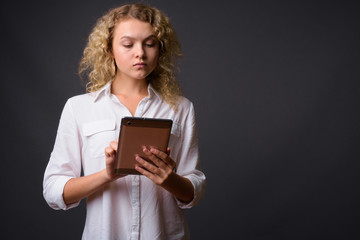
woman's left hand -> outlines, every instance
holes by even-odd
[[[194,197],[194,188],[191,182],[188,178],[181,176],[175,173],[176,165],[175,161],[169,157],[170,153],[170,149],[168,148],[166,153],[162,152],[155,148],[151,147],[148,149],[147,147],[143,147],[143,151],[148,161],[149,160],[153,162],[149,162],[142,158],[138,155],[136,155],[136,159],[139,164],[135,165],[136,170],[142,174],[174,195],[176,198],[185,203],[190,203]]]
[[[138,155],[136,155],[136,160],[139,164],[136,165],[136,170],[153,181],[156,184],[160,185],[164,185],[174,172],[176,165],[175,161],[169,157],[170,149],[168,148],[166,153],[152,147],[148,148],[144,146],[143,151],[146,156],[148,160],[152,161],[152,163],[145,160]]]

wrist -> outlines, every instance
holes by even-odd
[[[169,176],[167,180],[161,186],[168,191],[173,194],[176,198],[185,203],[188,203],[192,201],[194,197],[194,189],[192,184],[190,180],[174,172],[172,172]]]
[[[109,183],[113,181],[113,179],[109,174],[107,170],[108,169],[104,169],[100,171],[101,181],[105,184]]]

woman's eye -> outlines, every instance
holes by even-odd
[[[155,43],[146,43],[145,45],[148,47],[154,47],[155,45]]]
[[[124,44],[122,45],[126,48],[131,48],[132,46],[132,44]]]

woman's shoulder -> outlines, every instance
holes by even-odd
[[[183,105],[189,105],[193,103],[189,100],[189,99],[184,96],[180,95],[182,96],[178,96],[177,99],[177,103]]]
[[[98,94],[95,92],[90,92],[92,93],[87,93],[76,95],[73,96],[67,99],[67,104],[69,104],[74,108],[80,108],[88,106],[90,106],[95,103],[96,98],[97,100]]]
[[[76,95],[68,99],[68,101],[76,103],[78,102],[81,103],[92,103],[97,101],[105,96],[110,96],[111,82],[109,82],[99,89],[94,91]]]
[[[193,110],[193,105],[192,101],[191,101],[187,98],[184,96],[179,96],[177,99],[176,103],[176,107],[177,111],[187,111],[185,112]]]

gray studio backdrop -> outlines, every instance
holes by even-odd
[[[359,8],[356,2],[336,1],[154,1],[148,2],[165,11],[172,21],[181,41],[184,55],[179,76],[185,94],[195,105],[199,134],[202,167],[208,178],[206,194],[198,206],[186,212],[193,239],[360,239],[359,148],[360,121],[359,44]],[[54,142],[59,119],[65,100],[74,95],[84,93],[84,86],[76,75],[78,64],[89,33],[97,18],[110,8],[123,2],[106,0],[102,1],[12,1],[1,6],[1,113],[1,196],[2,216],[1,233],[11,239],[80,239],[85,218],[84,200],[80,207],[67,211],[54,211],[48,207],[42,196],[42,178]]]

